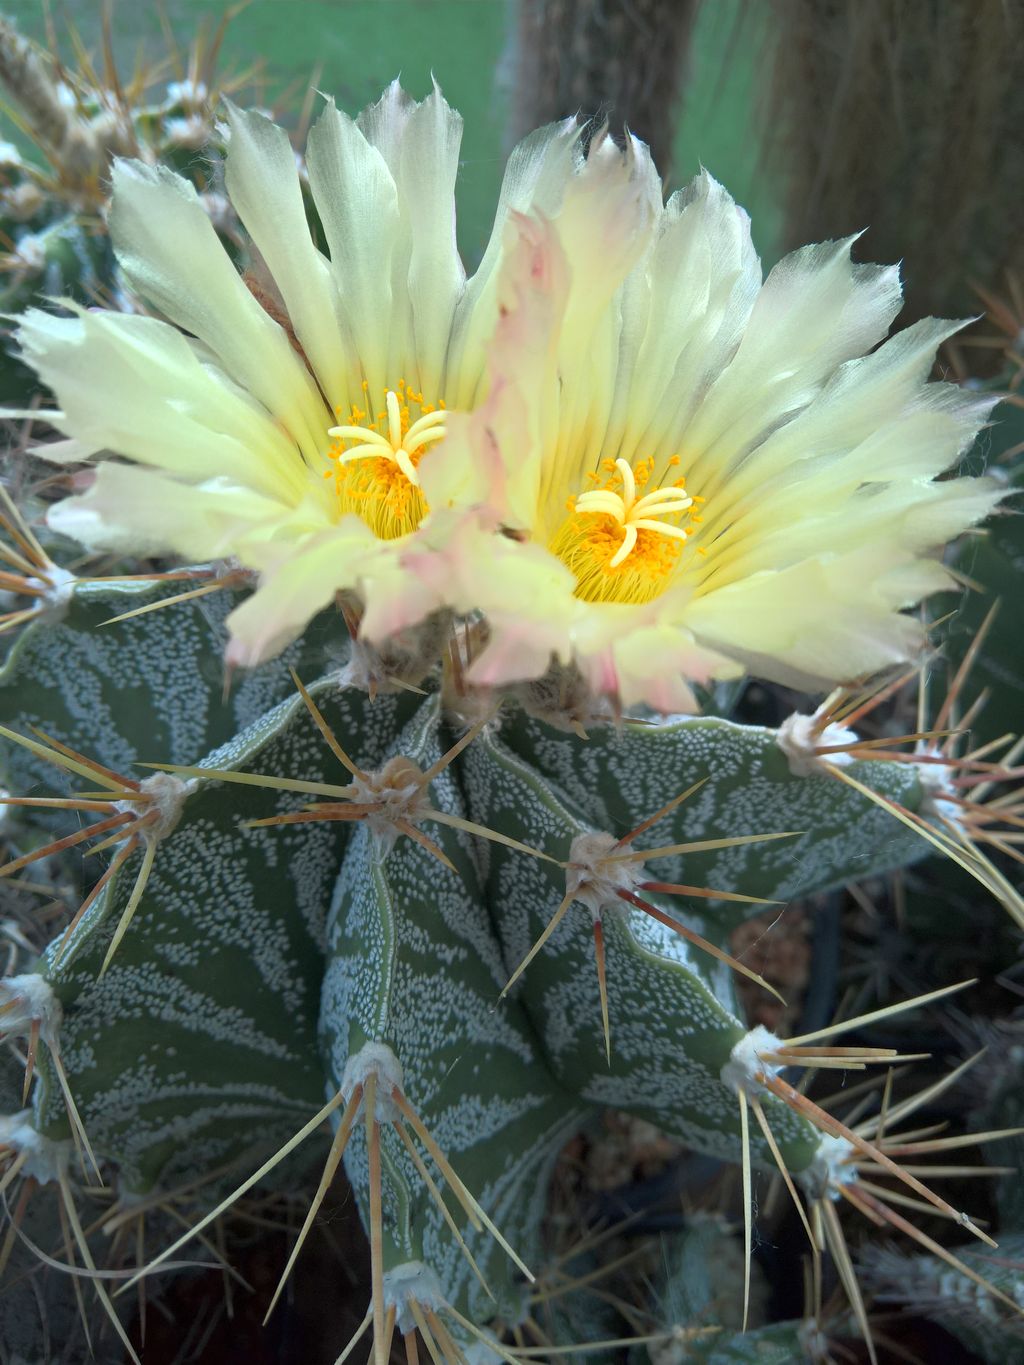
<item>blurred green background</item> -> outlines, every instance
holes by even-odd
[[[378,97],[384,86],[397,75],[417,98],[429,92],[432,71],[447,97],[466,119],[459,190],[459,242],[470,267],[478,259],[488,232],[510,138],[507,133],[517,60],[519,0],[254,0],[231,20],[225,36],[220,67],[225,74],[262,60],[266,73],[264,99],[284,101],[293,120],[311,80],[352,114]],[[772,182],[758,177],[753,80],[771,16],[768,7],[737,0],[718,0],[699,9],[689,60],[683,113],[675,139],[671,185],[682,184],[704,164],[752,214],[755,240],[767,261],[777,257],[782,215]],[[184,52],[202,23],[212,28],[231,7],[197,0],[114,0],[110,7],[119,69],[130,72],[140,50],[152,61],[167,54],[166,22]],[[94,54],[101,47],[101,0],[57,0],[48,7],[63,57],[72,58],[70,25]],[[40,0],[6,0],[2,7],[26,36],[46,43],[46,10]],[[18,141],[16,130],[4,118],[0,135]]]

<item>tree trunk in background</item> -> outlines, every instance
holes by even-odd
[[[575,114],[588,118],[606,118],[617,137],[624,126],[649,144],[662,178],[669,176],[676,117],[686,55],[699,0],[521,0],[513,116],[517,137],[544,123]]]
[[[1024,0],[772,0],[778,31],[767,99],[766,162],[786,182],[786,247],[870,228],[858,253],[863,260],[904,261],[908,300],[907,320],[931,313],[957,316],[980,311],[971,283],[1004,293],[1007,270],[1024,279]]]

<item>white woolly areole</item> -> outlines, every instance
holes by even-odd
[[[777,1076],[783,1067],[760,1060],[760,1053],[773,1053],[783,1045],[783,1040],[762,1025],[756,1025],[732,1049],[729,1060],[720,1070],[720,1078],[723,1084],[737,1092],[741,1090],[748,1096],[759,1097],[763,1090],[761,1082],[756,1079],[759,1075]]]
[[[849,1160],[855,1149],[845,1137],[823,1134],[812,1162],[794,1177],[812,1200],[819,1200],[827,1196],[836,1200],[840,1197],[838,1186],[850,1184],[857,1180],[857,1172]]]
[[[404,1073],[401,1064],[391,1049],[385,1044],[377,1042],[368,1042],[346,1062],[341,1082],[341,1092],[348,1099],[358,1084],[364,1088],[371,1073],[377,1077],[375,1100],[375,1118],[379,1124],[389,1124],[402,1117],[392,1098],[393,1091],[403,1089]]]
[[[39,600],[39,610],[43,612],[52,620],[60,620],[64,615],[71,600],[78,580],[75,574],[59,566],[50,564],[47,569],[45,577],[27,579],[28,585],[41,591],[43,595]]]
[[[342,687],[351,687],[367,693],[374,692],[388,692],[400,690],[393,682],[374,651],[368,648],[361,641],[354,641],[350,659],[339,671],[339,682]]]
[[[412,1261],[397,1266],[385,1272],[383,1278],[383,1292],[385,1311],[394,1308],[396,1312],[396,1321],[398,1329],[403,1335],[416,1330],[417,1324],[408,1304],[413,1301],[428,1311],[435,1312],[446,1305],[438,1277],[432,1269],[420,1261]]]
[[[927,819],[942,820],[953,824],[958,828],[963,828],[960,808],[953,799],[957,794],[953,781],[953,767],[946,763],[923,762],[917,765],[917,776],[923,792],[917,813]],[[936,750],[926,747],[919,751],[922,755],[930,758],[942,756]]]
[[[818,731],[818,713],[810,715],[795,713],[782,722],[777,731],[776,742],[785,755],[791,772],[794,776],[807,777],[827,771],[828,765],[846,766],[853,762],[852,755],[844,752],[821,754],[815,751],[819,748],[857,743],[859,737],[856,732],[843,726],[832,723]]]
[[[822,1331],[813,1319],[806,1319],[798,1329],[798,1338],[804,1351],[806,1359],[810,1361],[824,1361],[828,1359],[829,1340],[826,1333]]]
[[[157,810],[158,819],[145,827],[144,834],[150,839],[160,841],[174,831],[181,817],[185,801],[198,785],[195,779],[184,780],[171,773],[158,772],[141,781],[140,788],[150,799],[144,808],[140,802],[128,801],[115,802],[115,807],[118,811],[139,815]]]
[[[353,800],[358,803],[381,803],[383,808],[366,816],[365,821],[378,844],[387,852],[392,848],[400,832],[395,823],[399,820],[416,823],[429,813],[429,800],[424,798],[422,771],[415,763],[403,757],[395,757],[379,770],[354,779],[350,786]]]
[[[566,890],[589,908],[595,919],[600,919],[603,911],[622,908],[622,902],[618,894],[620,890],[634,892],[649,876],[642,861],[635,859],[612,860],[608,857],[618,842],[614,836],[605,832],[588,832],[577,836],[571,844],[566,879]]]
[[[42,1184],[56,1182],[68,1168],[74,1144],[69,1139],[54,1141],[40,1134],[32,1125],[32,1111],[27,1109],[11,1115],[0,1115],[0,1143],[12,1149],[17,1156],[27,1155],[20,1172]]]
[[[0,984],[0,1034],[25,1035],[36,1020],[40,1026],[40,1036],[49,1044],[55,1039],[62,1017],[61,1005],[50,984],[35,972],[5,978]]]

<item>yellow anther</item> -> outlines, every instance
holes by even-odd
[[[335,478],[341,510],[356,511],[381,539],[393,539],[415,529],[427,509],[419,489],[418,463],[431,446],[444,438],[446,431],[444,413],[432,407],[427,412],[418,393],[402,379],[384,392],[384,405],[374,420],[366,420],[375,409],[370,400],[368,381],[362,382],[368,408],[351,405],[349,422],[331,428],[328,434],[335,441],[326,454],[336,467],[327,476]],[[420,406],[420,415],[414,419],[411,403]]]
[[[675,488],[661,488],[638,498],[636,473],[627,461],[621,458],[612,462],[612,469],[618,473],[614,483],[621,483],[621,494],[610,487],[585,492],[579,495],[575,506],[578,512],[611,516],[623,529],[622,543],[606,565],[611,570],[618,568],[636,548],[640,529],[680,540],[685,539],[685,531],[673,523],[661,520],[687,510],[692,504],[692,499]],[[639,470],[650,470],[647,460],[640,462]]]
[[[590,601],[643,603],[652,600],[664,590],[676,568],[688,536],[696,534],[695,528],[678,524],[679,518],[695,517],[694,501],[685,491],[685,479],[652,488],[657,462],[653,457],[645,457],[632,464],[623,459],[601,458],[597,469],[584,475],[590,487],[565,503],[569,515],[550,543],[550,547],[576,575],[578,597]],[[668,465],[679,465],[679,457],[671,458]]]

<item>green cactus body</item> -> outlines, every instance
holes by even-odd
[[[423,1177],[446,1184],[427,1147],[399,1113],[419,1163],[399,1132],[390,1081],[523,1262],[539,1269],[546,1178],[560,1147],[600,1106],[613,1105],[654,1121],[698,1150],[733,1161],[740,1156],[735,1049],[747,1039],[729,969],[630,905],[603,908],[610,999],[611,1055],[605,1058],[587,888],[505,999],[501,990],[562,901],[580,847],[606,849],[690,785],[704,784],[639,838],[640,849],[795,831],[790,837],[656,856],[647,875],[753,897],[788,899],[920,856],[921,840],[825,771],[796,777],[774,731],[710,718],[622,724],[578,738],[511,711],[497,717],[429,784],[430,813],[409,815],[435,851],[385,822],[321,820],[250,829],[244,822],[299,812],[312,796],[301,788],[349,781],[294,690],[287,663],[307,673],[334,648],[321,620],[286,657],[251,674],[223,701],[219,663],[230,591],[100,625],[182,589],[180,584],[72,584],[59,606],[42,612],[11,650],[0,683],[5,722],[18,731],[32,724],[120,772],[136,761],[194,764],[211,772],[162,779],[170,805],[153,853],[151,874],[128,930],[105,971],[100,968],[135,881],[139,853],[127,860],[64,943],[52,945],[35,969],[55,1009],[51,1028],[94,1150],[117,1166],[125,1193],[167,1187],[233,1166],[243,1172],[298,1131],[324,1101],[375,1071],[381,1136],[385,1287],[399,1309],[409,1284],[481,1323],[518,1320],[524,1277],[494,1237],[470,1227],[450,1188],[441,1193],[494,1299],[485,1292]],[[404,689],[371,701],[345,678],[337,665],[308,689],[340,744],[363,772],[426,772],[463,732],[431,696]],[[713,943],[721,943],[747,905],[650,893],[651,903]],[[764,1106],[791,1171],[810,1168],[821,1144],[818,1131],[767,1095]],[[64,1139],[70,1130],[53,1064],[42,1049],[32,1120],[42,1135]],[[907,764],[856,764],[859,780],[913,808],[921,792]],[[7,744],[8,784],[19,790],[55,780],[37,754]],[[366,1214],[368,1209],[368,1127],[355,1122],[345,1163]],[[469,820],[546,857],[472,834]],[[245,772],[292,784],[284,790],[232,780]],[[758,1134],[754,1160],[771,1161]]]

